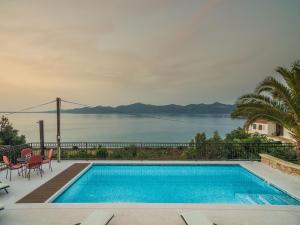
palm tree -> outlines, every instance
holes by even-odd
[[[281,125],[287,129],[296,141],[297,145],[296,149],[297,155],[297,159],[300,160],[300,61],[293,63],[291,70],[283,67],[278,67],[276,71],[280,77],[276,78],[271,76],[267,77],[258,85],[253,93],[244,95],[237,100],[235,110],[230,114],[234,118],[246,118],[245,128],[249,126],[258,119],[266,119]]]

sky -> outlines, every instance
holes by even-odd
[[[300,0],[294,0],[160,0],[49,0],[0,0],[0,110],[16,110],[33,105],[50,101],[58,97],[90,105],[120,105],[140,102],[159,105],[172,103],[179,104],[224,102],[232,104],[241,95],[252,91],[257,84],[266,76],[275,74],[274,69],[278,66],[289,66],[295,61],[300,59]]]

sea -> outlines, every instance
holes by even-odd
[[[239,119],[231,119],[229,115],[210,115],[206,114],[196,115],[138,115],[116,114],[79,114],[61,113],[61,142],[92,142],[96,141],[103,142],[188,142],[194,137],[197,132],[205,132],[208,138],[216,131],[223,137],[232,130],[243,125],[245,120]],[[39,142],[39,126],[38,121],[43,119],[44,123],[45,142],[52,142],[56,140],[56,113],[19,113],[8,116],[15,129],[19,130],[19,134],[25,134],[27,142]]]

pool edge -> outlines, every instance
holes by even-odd
[[[87,202],[79,203],[66,203],[53,202],[57,198],[79,179],[87,170],[91,169],[91,167],[99,165],[100,166],[119,165],[131,165],[129,166],[135,165],[137,166],[141,165],[145,166],[149,165],[158,166],[166,166],[164,165],[173,166],[171,165],[178,166],[200,166],[198,165],[205,166],[240,166],[240,167],[269,185],[282,192],[300,203],[300,197],[296,196],[295,194],[291,193],[273,182],[270,181],[262,175],[260,175],[244,164],[245,162],[247,163],[250,161],[228,161],[224,162],[214,161],[191,161],[193,162],[175,161],[164,162],[154,161],[137,161],[131,162],[125,161],[117,161],[115,162],[90,162],[88,166],[85,168],[72,179],[68,183],[62,187],[46,201],[43,203],[48,203],[60,205],[64,204],[68,205],[81,204],[85,205],[90,204],[101,204],[105,205],[112,204],[116,204],[120,205],[127,204],[143,204],[147,205],[156,204],[161,205],[159,204],[164,204],[171,205],[175,204],[206,205],[224,205],[224,203],[149,203],[127,202],[116,202],[102,203],[104,202],[94,203]],[[269,205],[274,207],[285,206],[300,206],[298,205]],[[228,203],[227,205],[235,206],[236,205],[245,205],[249,206],[253,204],[232,204]],[[263,204],[259,206],[264,206]]]

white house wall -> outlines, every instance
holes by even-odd
[[[258,123],[256,122],[251,125],[248,130],[249,133],[257,133],[269,136],[270,137],[276,138],[276,124],[271,122],[265,123]],[[289,140],[294,140],[292,136],[290,135],[289,131],[285,128],[283,128],[283,134],[282,136],[278,136]],[[253,129],[253,124],[256,124],[256,129]],[[262,130],[259,130],[259,125],[263,126],[262,127]]]
[[[285,128],[284,128],[283,132],[283,136],[284,138],[293,139],[293,137],[291,136],[289,131]]]
[[[271,136],[275,136],[276,134],[276,124],[274,123],[268,123],[268,131],[267,135]]]
[[[253,129],[253,128],[252,124],[249,128],[249,132],[252,133],[257,133],[266,135],[270,135],[271,132],[272,134],[272,127],[270,128],[269,124],[261,123],[253,123],[256,124],[256,129]],[[259,126],[261,125],[262,126],[262,130],[259,130]]]

